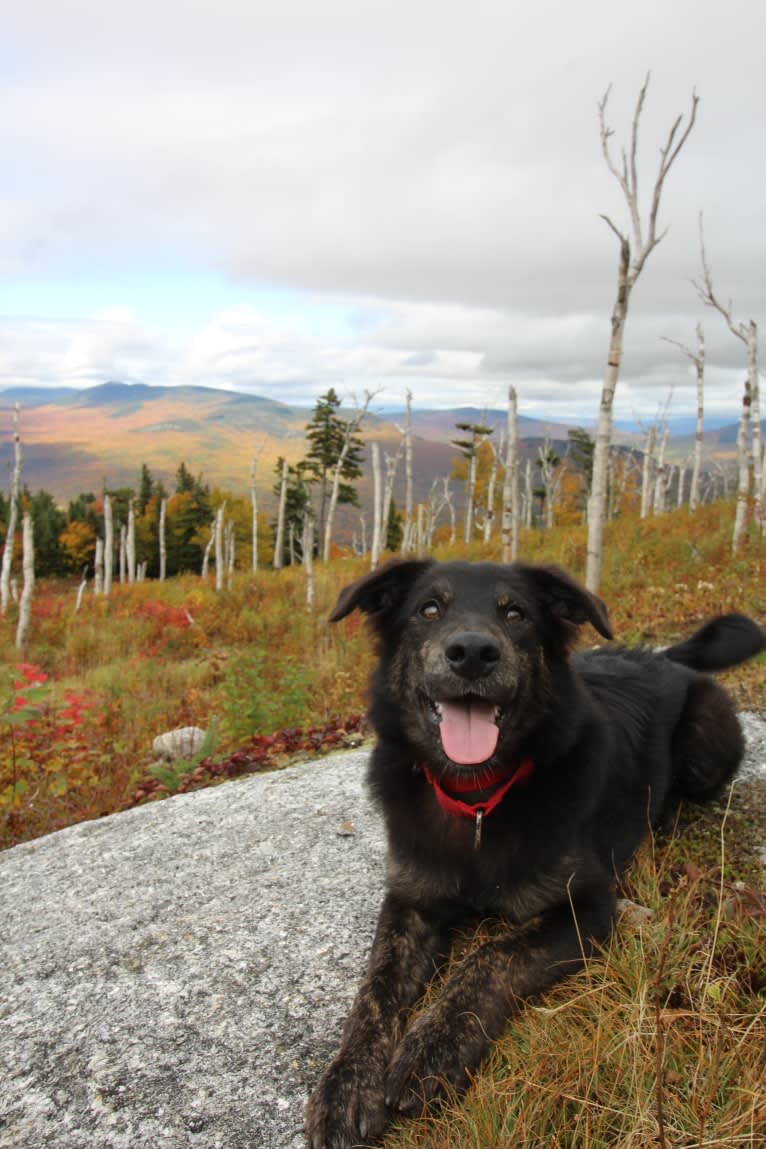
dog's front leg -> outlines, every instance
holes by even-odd
[[[526,925],[510,930],[508,934],[485,943],[461,961],[449,977],[437,1001],[414,1020],[395,1053],[387,1075],[385,1097],[389,1108],[412,1117],[420,1113],[426,1103],[467,1087],[471,1076],[514,1012],[518,1011],[524,1000],[541,993],[579,967],[595,941],[605,940],[611,928],[613,901],[607,892],[601,900],[572,907],[567,905],[545,913]]]
[[[346,1149],[379,1137],[389,1118],[384,1098],[385,1073],[395,1046],[401,1035],[404,1018],[434,971],[437,960],[446,947],[444,931],[413,907],[389,894],[384,901],[374,938],[367,974],[359,990],[345,1027],[340,1051],[324,1073],[308,1103],[306,1114],[306,1127],[310,1149]]]

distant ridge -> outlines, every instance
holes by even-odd
[[[258,453],[257,480],[266,508],[273,494],[274,468],[280,455],[293,464],[305,454],[305,429],[313,407],[292,405],[264,396],[197,385],[170,386],[109,380],[91,387],[16,387],[0,390],[0,475],[9,473],[12,462],[12,409],[19,402],[24,456],[23,482],[32,490],[44,488],[62,502],[83,491],[100,491],[103,486],[136,486],[142,462],[169,487],[181,462],[208,482],[239,493],[248,489],[253,458]],[[498,442],[507,420],[507,411],[467,406],[448,409],[419,408],[413,407],[413,428],[418,446],[415,453],[415,498],[426,499],[434,476],[449,474],[457,452],[450,442],[459,436],[455,423],[485,421],[496,428],[494,440]],[[524,456],[537,457],[537,447],[547,433],[561,452],[569,430],[579,425],[592,430],[592,420],[566,422],[525,415],[518,418]],[[406,413],[399,409],[370,413],[364,423],[364,437],[394,450]],[[710,456],[732,457],[737,421],[706,431],[706,443]],[[638,432],[619,431],[617,443],[640,447],[644,437]],[[674,459],[689,454],[689,437],[670,440]]]

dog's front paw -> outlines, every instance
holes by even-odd
[[[306,1130],[309,1149],[346,1149],[365,1145],[377,1139],[385,1127],[389,1116],[384,1099],[384,1065],[376,1058],[357,1058],[341,1053],[326,1071],[308,1102],[306,1110]]]
[[[466,1088],[468,1079],[465,1051],[452,1028],[444,1023],[434,1011],[428,1011],[414,1022],[394,1055],[386,1077],[385,1100],[391,1110],[409,1116],[418,1116],[428,1104],[445,1099]]]

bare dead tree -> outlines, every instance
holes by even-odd
[[[214,545],[215,565],[215,586],[217,592],[223,589],[224,571],[224,528],[225,502],[216,510],[215,523],[215,541]]]
[[[250,476],[251,482],[250,488],[252,517],[252,572],[257,574],[258,566],[258,523],[257,516],[258,512],[256,484],[256,469],[258,460],[264,448],[266,441],[265,435],[260,444],[253,457]]]
[[[666,496],[668,488],[668,478],[665,457],[669,436],[669,428],[665,425],[658,449],[655,473],[653,508],[655,515],[663,514],[666,510]]]
[[[207,579],[209,571],[209,560],[215,540],[217,516],[215,516],[211,522],[210,531],[210,535],[203,554],[203,558],[201,570],[201,576],[203,580]]]
[[[508,395],[508,414],[507,443],[503,492],[502,543],[502,558],[505,563],[513,562],[518,558],[520,509],[519,504],[519,469],[518,436],[517,394],[514,386],[509,386]]]
[[[104,544],[103,539],[97,537],[95,545],[94,574],[94,594],[99,595],[103,593],[103,585],[104,581],[103,577],[104,565]]]
[[[15,644],[17,649],[23,648],[26,642],[30,622],[32,598],[35,580],[33,526],[31,514],[25,510],[22,519],[22,557],[23,585],[20,599]]]
[[[289,468],[287,460],[283,458],[282,465],[276,535],[273,564],[274,569],[281,569],[283,565],[283,556],[287,491]]]
[[[9,501],[9,513],[0,574],[0,610],[5,616],[10,598],[10,580],[15,542],[15,536],[18,519],[20,484],[20,480],[23,462],[23,455],[19,427],[19,403],[17,402],[14,409],[13,421],[14,425],[14,468],[12,474]]]
[[[699,490],[704,441],[704,389],[705,367],[705,343],[702,325],[698,323],[696,327],[697,345],[694,351],[678,340],[666,338],[666,341],[679,348],[688,359],[694,364],[696,376],[697,403],[695,427],[695,441],[691,482],[689,496],[689,509],[694,512],[700,501]]]
[[[413,486],[412,463],[412,394],[409,388],[406,392],[406,416],[403,440],[405,459],[405,520],[401,551],[403,555],[409,554],[413,548],[413,533],[414,529],[413,516]],[[384,530],[387,526],[388,517],[387,512],[384,521]]]
[[[619,165],[614,158],[609,144],[614,131],[607,125],[606,112],[610,88],[598,104],[602,153],[608,169],[617,181],[623,193],[630,217],[630,230],[622,231],[607,214],[601,216],[618,239],[619,255],[616,296],[612,311],[610,339],[595,440],[592,484],[588,512],[588,528],[586,584],[591,591],[599,590],[608,491],[607,476],[609,448],[611,444],[613,403],[620,370],[625,327],[632,290],[649,256],[666,233],[657,231],[658,213],[665,180],[695,124],[698,98],[694,91],[687,125],[682,129],[683,115],[676,118],[660,151],[660,161],[651,196],[646,232],[643,226],[639,204],[637,153],[640,121],[649,83],[648,73],[636,102],[628,150],[623,148]]]
[[[373,482],[373,530],[370,557],[371,569],[376,568],[381,552],[383,491],[381,478],[380,449],[378,442],[372,442],[371,447]]]
[[[308,611],[313,611],[314,599],[313,554],[314,542],[314,523],[313,514],[310,507],[304,512],[302,530],[302,558],[306,581],[306,606]]]
[[[135,530],[135,500],[131,498],[129,502],[126,550],[128,582],[132,584],[136,581],[136,553]]]
[[[640,518],[646,518],[652,510],[652,494],[654,487],[654,469],[655,463],[654,458],[656,435],[656,428],[652,424],[647,430],[643,460]]]
[[[532,477],[532,463],[531,458],[527,458],[525,468],[525,475],[524,490],[522,506],[522,519],[524,527],[528,529],[531,528],[533,519],[533,503],[534,499]]]
[[[87,564],[83,569],[80,583],[78,589],[74,613],[78,612],[81,606],[85,591],[87,589],[88,575]]]
[[[553,450],[550,435],[546,432],[544,436],[543,445],[538,447],[538,465],[543,486],[545,505],[545,517],[546,527],[552,528],[554,524],[554,506],[559,494],[563,476],[561,461]]]
[[[123,522],[120,526],[119,561],[119,580],[121,584],[125,584],[127,571],[127,530],[126,526]]]
[[[165,581],[166,577],[167,562],[166,543],[166,524],[167,498],[163,497],[160,504],[159,527],[159,577],[160,581]]]
[[[700,213],[699,224],[702,271],[702,279],[693,281],[699,297],[705,305],[713,308],[722,316],[730,332],[746,346],[748,369],[746,391],[751,425],[753,480],[753,516],[755,524],[761,532],[765,528],[762,510],[763,490],[763,455],[761,441],[758,335],[757,325],[752,318],[748,324],[734,321],[731,300],[726,306],[721,302],[714,289],[711,269],[706,254],[702,216]],[[738,466],[740,479],[737,496],[737,511],[735,515],[735,531],[732,545],[735,553],[739,546],[744,529],[750,485],[750,468],[740,461],[738,454]]]
[[[497,450],[492,442],[488,440],[492,453],[492,464],[487,487],[487,504],[483,527],[483,540],[485,544],[490,542],[495,516],[495,490],[499,465],[499,459],[503,452],[504,438],[502,433],[500,439]]]
[[[112,505],[110,496],[105,492],[103,502],[104,524],[104,581],[103,588],[105,598],[111,594],[114,559],[114,530]]]

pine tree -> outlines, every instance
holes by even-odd
[[[316,538],[323,540],[330,492],[331,476],[343,449],[348,429],[347,423],[337,413],[342,401],[332,387],[317,400],[312,419],[305,429],[309,447],[305,462],[305,480],[318,486],[318,526]],[[341,470],[341,481],[338,492],[338,503],[358,506],[357,494],[351,482],[362,475],[361,465],[363,446],[361,438],[357,435],[352,435]]]

